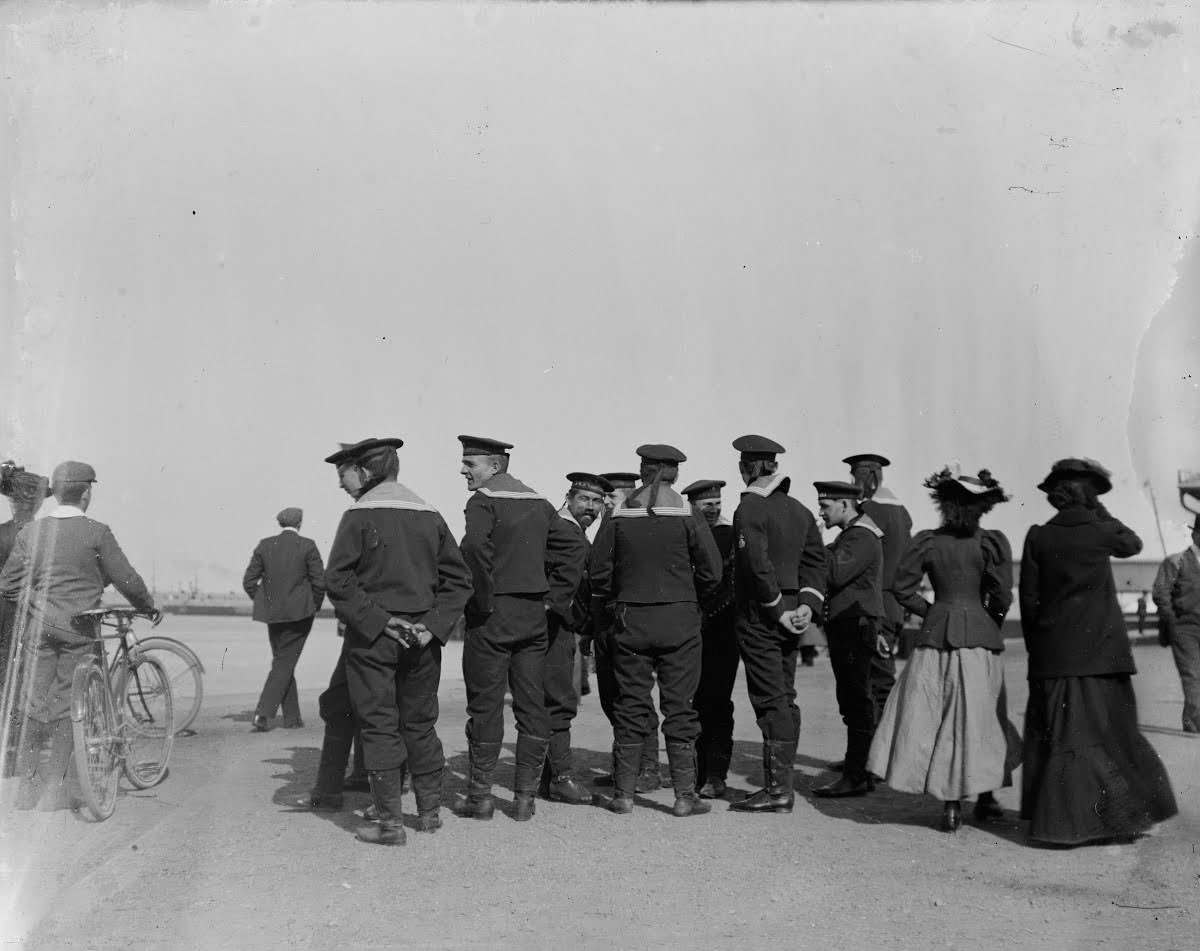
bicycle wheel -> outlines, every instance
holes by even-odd
[[[123,671],[114,694],[121,705],[121,717],[125,740],[124,772],[130,783],[141,790],[161,782],[166,773],[174,736],[173,701],[167,673],[155,657],[143,656]]]
[[[107,679],[97,663],[84,663],[76,668],[73,677],[71,714],[74,740],[74,756],[81,794],[86,807],[96,820],[103,821],[112,815],[115,808],[120,760],[120,740]]]
[[[169,638],[154,636],[139,640],[140,650],[144,653],[149,652],[165,669],[171,686],[175,718],[175,732],[178,736],[190,728],[200,711],[203,699],[203,666],[199,658],[187,645]]]

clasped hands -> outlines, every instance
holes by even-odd
[[[797,635],[803,635],[812,622],[812,609],[806,605],[801,605],[789,611],[785,611],[781,616],[778,623],[791,633]]]
[[[400,618],[390,618],[385,627],[405,650],[411,647],[424,648],[432,641],[433,635],[422,623],[406,621]]]

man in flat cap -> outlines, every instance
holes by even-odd
[[[390,438],[358,443],[354,458],[361,490],[358,500],[342,515],[332,547],[326,576],[329,595],[338,619],[346,625],[346,673],[354,716],[358,719],[377,819],[356,829],[358,839],[374,844],[404,845],[406,837],[402,821],[402,786],[405,769],[409,770],[418,813],[418,831],[432,833],[441,827],[440,808],[445,759],[442,744],[436,732],[442,649],[462,613],[471,591],[470,573],[442,515],[398,480],[400,439]]]
[[[871,690],[872,657],[888,648],[880,627],[884,613],[882,587],[883,553],[881,540],[884,532],[866,515],[860,512],[862,489],[854,483],[827,481],[814,483],[822,520],[827,528],[842,529],[829,548],[830,552],[824,616],[824,628],[835,679],[839,709],[848,732],[843,774],[836,781],[813,790],[815,796],[833,798],[864,795],[873,787],[866,766],[876,721]]]
[[[1183,690],[1184,702],[1182,717],[1182,730],[1188,733],[1200,733],[1200,516],[1196,517],[1191,532],[1191,545],[1184,551],[1170,555],[1161,563],[1154,582],[1152,595],[1157,608],[1160,644],[1171,647]]]
[[[284,728],[303,727],[294,672],[325,592],[324,567],[315,541],[299,534],[303,516],[301,508],[287,507],[276,516],[281,532],[258,541],[243,577],[243,588],[253,602],[253,620],[266,623],[272,655],[272,664],[260,695],[252,721],[252,731],[266,733],[277,710],[282,707]]]
[[[720,556],[707,524],[671,487],[686,456],[671,445],[649,444],[638,448],[642,486],[600,527],[589,566],[594,612],[610,619],[613,672],[618,687],[614,707],[614,797],[605,803],[612,812],[631,812],[642,751],[654,723],[652,688],[657,679],[677,818],[706,813],[712,808],[696,795],[695,744],[701,729],[693,702],[701,674],[700,604],[709,602],[722,578]]]
[[[736,631],[750,699],[763,739],[763,789],[731,805],[731,810],[745,812],[791,812],[794,802],[792,773],[802,717],[796,701],[795,676],[801,636],[822,606],[826,577],[826,552],[813,515],[804,505],[789,495],[790,479],[778,471],[777,455],[786,451],[778,442],[759,435],[745,435],[733,441],[733,448],[739,452],[739,472],[746,486],[734,516]]]
[[[508,473],[511,444],[488,438],[462,435],[462,472],[471,493],[466,506],[462,551],[473,577],[473,592],[466,608],[467,633],[462,662],[467,696],[467,733],[470,768],[468,796],[461,814],[484,821],[493,817],[492,781],[504,734],[504,698],[506,684],[510,690],[517,733],[513,819],[526,822],[536,813],[534,800],[549,743],[550,723],[545,704],[545,664],[548,641],[548,613],[566,619],[583,574],[587,548],[578,529],[559,516],[551,502]]]
[[[57,504],[46,517],[29,523],[18,533],[13,550],[0,573],[0,594],[16,612],[16,636],[23,646],[27,704],[24,734],[20,742],[18,770],[21,780],[17,808],[58,808],[67,806],[67,779],[73,747],[70,696],[75,666],[93,651],[94,623],[77,615],[100,606],[103,592],[110,582],[136,609],[150,615],[155,625],[162,619],[149,590],[126,558],[108,526],[85,516],[92,500],[96,473],[90,464],[70,460],[55,467],[49,484]]]
[[[727,484],[721,480],[699,480],[682,489],[694,513],[704,519],[711,531],[722,561],[722,576],[719,588],[711,601],[704,606],[701,629],[702,647],[701,677],[694,703],[700,719],[701,731],[697,744],[697,788],[702,799],[722,798],[726,792],[726,782],[733,749],[734,706],[732,696],[739,660],[735,630],[733,540],[733,527],[721,519],[721,490]]]
[[[872,656],[871,690],[876,722],[881,718],[889,694],[895,683],[895,651],[906,613],[895,597],[894,585],[896,572],[899,562],[911,543],[912,519],[906,508],[894,494],[883,485],[883,468],[891,464],[886,457],[873,453],[861,453],[846,457],[843,461],[850,467],[851,480],[863,490],[859,508],[884,533],[882,538],[883,558],[882,580],[884,613],[881,623],[881,632],[889,646],[886,653],[875,652]]]
[[[585,531],[600,517],[604,509],[604,498],[612,488],[611,483],[599,476],[581,471],[567,474],[569,485],[565,503],[558,511],[558,515],[577,536],[577,541],[584,558],[584,569],[579,586],[572,598],[568,616],[562,618],[554,611],[547,612],[548,640],[544,669],[545,701],[550,727],[550,740],[540,793],[553,801],[575,804],[591,804],[591,793],[574,780],[571,747],[571,724],[579,709],[574,677],[577,636],[590,630],[590,591],[586,571],[586,557],[590,547]],[[548,565],[547,574],[553,573],[553,565]]]

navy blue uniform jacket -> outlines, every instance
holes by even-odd
[[[813,515],[803,504],[789,496],[790,479],[780,474],[762,483],[750,486],[744,491],[733,519],[735,543],[735,595],[740,604],[757,603],[761,611],[777,620],[783,613],[782,594],[796,595],[799,603],[812,608],[814,618],[819,616],[822,608],[827,574],[827,553]]]
[[[327,590],[338,618],[371,641],[378,637],[393,614],[422,614],[421,621],[437,640],[445,644],[471,593],[470,575],[462,555],[441,514],[401,484],[385,481],[368,491],[344,513],[335,536],[326,573]]]

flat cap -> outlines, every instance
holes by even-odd
[[[739,437],[733,441],[732,447],[744,456],[764,458],[771,457],[786,451],[782,445],[764,436],[751,434]]]
[[[682,490],[682,494],[691,501],[697,501],[710,498],[720,498],[721,490],[727,483],[722,480],[699,480],[690,484]]]
[[[602,476],[583,472],[570,472],[566,477],[571,484],[571,488],[597,493],[602,495],[610,492],[614,489],[612,483]]]
[[[355,443],[349,443],[339,442],[339,449],[324,459],[325,462],[338,466],[345,462],[348,462],[353,456],[352,449]]]
[[[628,472],[610,472],[600,474],[602,478],[606,479],[614,488],[633,488],[640,479],[640,474]]]
[[[288,527],[297,528],[302,524],[303,510],[297,507],[286,507],[277,514],[276,519],[281,527]]]
[[[94,468],[86,463],[68,460],[57,465],[53,471],[51,478],[51,484],[70,483],[93,483],[97,481]]]
[[[1112,490],[1111,472],[1095,460],[1085,457],[1071,457],[1056,461],[1044,481],[1037,486],[1041,491],[1046,492],[1055,484],[1065,479],[1089,479],[1095,485],[1098,494],[1104,494]]]
[[[857,464],[862,463],[870,463],[883,467],[890,466],[890,460],[882,455],[875,453],[859,453],[848,456],[841,461],[852,467]]]
[[[668,444],[643,444],[636,449],[637,455],[648,462],[678,464],[686,461],[687,457],[682,451]]]
[[[859,499],[862,495],[862,488],[853,483],[838,481],[818,481],[813,483],[818,495],[818,499]]]
[[[462,444],[462,455],[466,456],[481,455],[505,455],[513,448],[513,444],[481,436],[459,435],[458,439]]]

